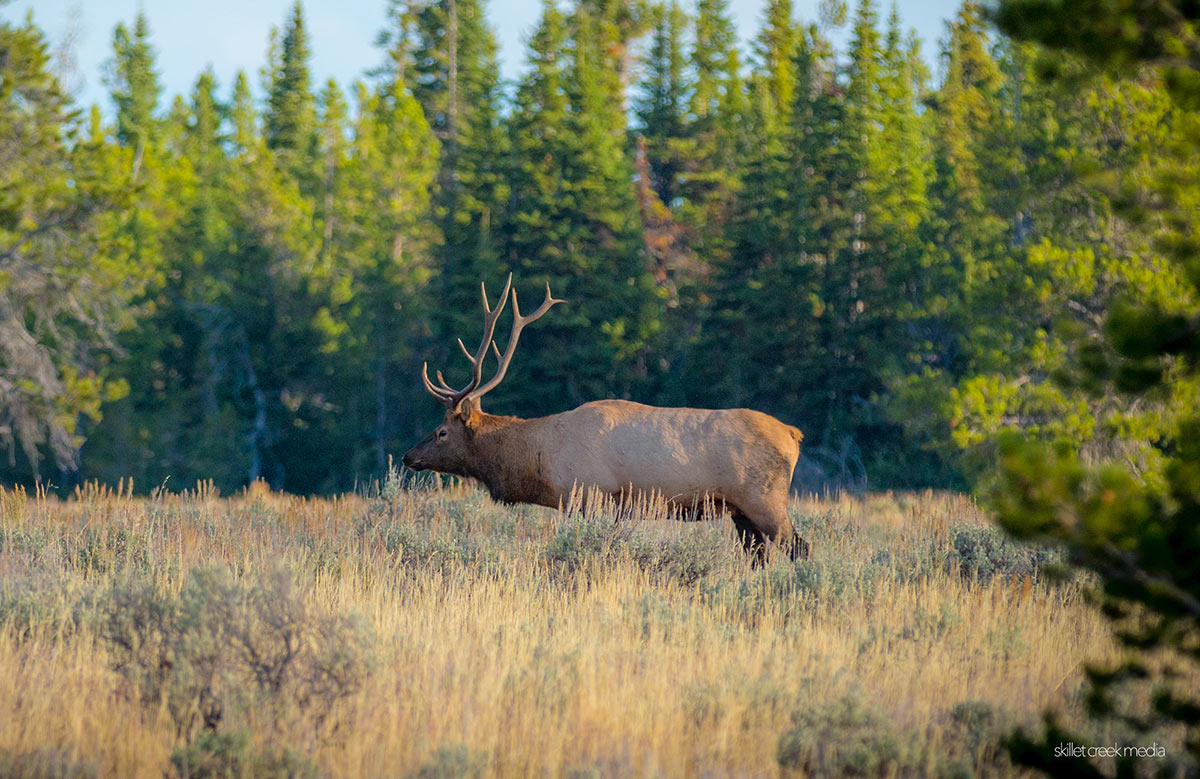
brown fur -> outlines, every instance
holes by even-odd
[[[796,535],[787,513],[788,491],[803,433],[763,413],[746,409],[716,410],[654,407],[615,399],[586,403],[571,411],[533,419],[488,415],[471,403],[447,412],[442,424],[402,458],[407,467],[472,477],[484,483],[497,501],[565,506],[573,489],[594,487],[617,497],[656,492],[684,510],[710,499],[727,505],[744,544],[763,560],[769,543],[782,545],[792,557],[808,557],[808,545]]]

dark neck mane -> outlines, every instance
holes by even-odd
[[[495,500],[507,503],[532,503],[557,507],[558,496],[550,487],[544,475],[546,466],[536,433],[537,419],[529,420],[516,417],[492,415],[480,412],[478,421],[473,421],[475,430],[473,467],[468,475],[483,482]]]

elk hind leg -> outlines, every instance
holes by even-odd
[[[781,547],[791,560],[808,559],[810,551],[809,544],[796,532],[787,512],[787,497],[786,493],[761,500],[752,500],[747,502],[744,512],[757,531],[768,541]]]
[[[767,539],[752,520],[741,510],[733,506],[729,506],[735,530],[736,535],[751,558],[754,567],[761,567],[766,561]]]

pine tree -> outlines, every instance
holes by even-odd
[[[570,309],[548,321],[522,349],[536,369],[515,382],[513,375],[497,391],[495,403],[503,403],[506,396],[544,399],[537,411],[561,410],[562,404],[631,393],[646,373],[646,355],[656,319],[656,295],[640,249],[638,216],[630,163],[625,154],[625,118],[611,108],[624,103],[623,88],[615,65],[629,18],[620,9],[579,6],[571,18],[572,46],[566,47],[567,20],[549,3],[531,43],[531,69],[519,87],[510,129],[514,144],[513,204],[507,230],[507,255],[517,275],[528,285],[547,277],[558,295],[571,301]]]
[[[317,212],[321,230],[321,268],[323,272],[331,272],[338,253],[334,245],[335,237],[349,230],[351,226],[341,224],[346,218],[339,211],[339,202],[348,194],[344,192],[349,143],[346,136],[347,106],[343,93],[335,80],[329,78],[319,98],[321,109],[318,143],[319,178]]]
[[[707,390],[698,402],[753,406],[777,411],[788,402],[776,392],[788,392],[783,356],[803,353],[791,351],[794,319],[784,311],[797,294],[803,299],[807,291],[793,285],[779,286],[782,267],[793,262],[797,245],[797,209],[792,149],[791,104],[796,94],[796,56],[799,38],[788,1],[769,3],[764,26],[756,45],[757,64],[751,76],[744,123],[747,142],[737,175],[738,193],[723,237],[730,249],[712,254],[711,304],[704,317],[699,351],[721,353],[723,359],[693,366],[693,383]],[[759,366],[773,366],[765,374]]]
[[[967,2],[949,27],[949,36],[942,51],[944,80],[931,99],[934,108],[929,119],[933,136],[930,218],[922,228],[927,248],[920,273],[914,275],[916,307],[905,315],[920,338],[913,351],[915,363],[892,377],[893,398],[888,415],[904,422],[910,440],[939,451],[949,467],[963,467],[950,436],[949,407],[958,378],[971,373],[968,341],[977,342],[988,334],[972,329],[972,300],[977,293],[986,301],[990,293],[973,286],[991,275],[980,267],[991,263],[993,254],[1007,250],[1003,221],[996,217],[987,198],[989,170],[1002,166],[1002,153],[990,147],[994,129],[1003,122],[1000,101],[1002,73],[987,48],[987,38],[978,7]],[[998,353],[985,347],[982,353]]]
[[[155,140],[157,125],[155,114],[161,90],[154,68],[154,53],[149,41],[149,25],[144,12],[138,12],[132,32],[123,23],[116,26],[113,36],[114,63],[106,80],[112,89],[117,111],[117,136],[122,145],[139,150]]]
[[[689,93],[684,45],[689,20],[676,3],[655,8],[656,20],[644,76],[634,101],[634,167],[643,246],[656,283],[668,294],[668,310],[662,325],[661,340],[668,363],[678,363],[678,355],[686,354],[693,320],[689,313],[695,308],[689,303],[704,273],[692,245],[699,236],[684,221],[687,208],[683,196],[687,178],[687,156],[696,150],[687,132]],[[666,402],[683,402],[682,394],[675,392],[673,401],[665,398]]]
[[[110,406],[83,451],[87,476],[109,482],[124,478],[140,483],[160,482],[170,473],[176,478],[210,478],[221,461],[204,457],[211,449],[198,445],[193,436],[206,425],[196,357],[200,344],[187,307],[210,286],[213,256],[227,230],[223,212],[224,159],[220,131],[222,109],[215,97],[216,84],[210,70],[197,79],[190,105],[179,98],[163,128],[163,148],[151,150],[172,180],[169,186],[172,217],[155,226],[164,259],[163,273],[151,284],[143,301],[146,313],[142,326],[120,339],[126,356],[116,367],[131,388],[128,396]],[[187,161],[169,159],[177,154]]]
[[[729,91],[730,79],[737,77],[737,68],[731,68],[730,58],[736,47],[735,28],[729,16],[727,0],[699,0],[695,25],[695,38],[691,56],[691,64],[694,70],[694,84],[689,107],[691,115],[698,122],[717,114],[721,107],[723,96]]]
[[[434,249],[433,263],[437,275],[430,288],[433,343],[431,355],[439,364],[454,359],[457,352],[451,348],[456,338],[477,328],[477,286],[480,280],[500,278],[502,242],[497,226],[503,223],[510,189],[504,175],[508,140],[501,118],[502,91],[498,80],[497,43],[485,21],[483,5],[479,0],[443,0],[425,6],[419,13],[411,38],[412,64],[408,70],[413,92],[442,147],[434,207],[442,238]],[[398,29],[385,36],[388,40],[405,40]],[[389,54],[392,61],[402,56],[399,51]]]
[[[134,151],[128,177],[141,188],[137,206],[128,213],[124,230],[133,244],[135,253],[143,264],[155,264],[161,251],[161,237],[170,207],[167,180],[172,174],[161,143],[160,120],[155,116],[160,90],[154,68],[154,53],[149,41],[149,26],[144,14],[138,13],[132,36],[123,24],[117,24],[113,38],[114,59],[110,64],[108,82],[116,109],[118,143]]]
[[[429,299],[428,291],[437,239],[432,191],[439,164],[439,145],[417,100],[403,83],[391,79],[372,92],[360,86],[358,120],[354,134],[355,177],[349,186],[358,193],[363,244],[353,253],[345,305],[349,334],[356,339],[367,373],[361,406],[371,410],[368,426],[373,473],[384,473],[387,453],[400,435],[406,437],[419,431],[421,417],[414,402],[424,397],[419,383],[416,347],[428,334],[427,311],[439,301]]]
[[[311,169],[315,139],[315,103],[309,69],[310,49],[300,0],[296,0],[285,23],[277,57],[272,57],[268,64],[269,72],[267,107],[264,129],[267,147],[281,155],[285,165],[292,173],[300,178],[305,192],[311,192],[312,181],[301,172]]]
[[[673,205],[677,196],[677,178],[680,174],[677,148],[678,140],[683,136],[687,102],[687,88],[684,82],[685,57],[683,39],[686,29],[686,17],[676,2],[672,2],[668,7],[659,7],[640,95],[634,104],[634,112],[639,124],[639,134],[644,139],[652,186],[659,200],[668,205]]]
[[[799,30],[793,18],[793,5],[791,0],[768,0],[763,27],[759,34],[755,49],[758,60],[758,75],[762,83],[763,119],[772,123],[785,120],[789,107],[794,103],[796,86],[795,58],[800,39]]]
[[[1089,192],[1117,199],[1114,214],[1128,224],[1120,247],[1160,273],[1140,277],[1143,285],[1165,276],[1178,282],[1170,292],[1103,306],[1104,332],[1084,339],[1078,372],[1097,403],[1116,391],[1147,399],[1188,398],[1167,416],[1166,430],[1147,430],[1166,460],[1149,472],[1138,472],[1120,455],[1090,464],[1067,437],[1052,444],[1011,437],[1002,446],[1001,483],[992,494],[1001,525],[1022,537],[1050,540],[1065,547],[1072,562],[1093,571],[1098,580],[1096,601],[1124,649],[1119,662],[1087,668],[1087,713],[1145,733],[1169,726],[1183,729],[1185,754],[1173,754],[1161,770],[1186,774],[1200,766],[1200,702],[1190,681],[1197,672],[1200,619],[1200,452],[1196,411],[1197,359],[1200,354],[1200,262],[1195,215],[1200,198],[1200,111],[1200,66],[1183,51],[1195,51],[1198,26],[1194,8],[1173,1],[1145,8],[1007,0],[995,12],[1002,29],[1018,38],[1044,43],[1040,69],[1074,92],[1091,79],[1113,80],[1125,94],[1098,112],[1117,175],[1090,178]],[[1054,713],[1047,713],[1045,733],[1018,732],[1009,742],[1011,755],[1019,762],[1047,772],[1090,776],[1129,775],[1140,769],[1133,758],[1118,758],[1112,766],[1080,760],[1066,764],[1052,755],[1056,745],[1074,737]],[[1157,91],[1167,102],[1146,100]],[[1130,120],[1141,132],[1127,132]],[[1137,149],[1144,138],[1152,149]]]
[[[176,334],[175,282],[184,271],[191,248],[178,252],[168,235],[176,226],[195,182],[192,168],[176,164],[173,157],[180,152],[181,121],[187,106],[178,98],[165,119],[157,116],[159,93],[148,23],[144,15],[139,13],[131,33],[120,23],[113,34],[113,56],[106,79],[116,110],[115,141],[129,152],[130,165],[124,174],[135,188],[134,198],[121,215],[116,229],[137,264],[162,270],[133,302],[144,317],[142,326],[121,335],[118,345],[127,356],[114,366],[114,374],[132,389],[127,397],[108,405],[106,416],[81,454],[84,472],[100,471],[91,462],[110,463],[114,477],[144,477],[151,461],[167,452],[177,460],[185,455],[174,445],[180,425],[177,402],[182,402],[179,377],[178,363],[165,357]]]
[[[695,25],[695,40],[690,59],[693,81],[681,136],[671,142],[671,147],[679,169],[675,188],[681,201],[673,213],[691,230],[690,242],[700,256],[701,272],[722,259],[727,247],[724,234],[732,200],[738,188],[738,166],[748,147],[743,129],[747,111],[733,24],[729,17],[725,0],[700,0]]]
[[[0,320],[0,443],[9,449],[7,481],[39,476],[42,458],[50,457],[65,475],[75,467],[85,420],[99,420],[103,402],[118,398],[129,388],[111,375],[116,333],[132,323],[136,312],[127,305],[157,269],[132,255],[115,225],[118,216],[131,205],[133,152],[110,143],[105,136],[97,108],[83,125],[52,72],[47,42],[30,21],[21,28],[0,20],[0,162],[0,310],[6,312]]]
[[[885,38],[880,35],[878,16],[872,0],[863,0],[856,11],[846,72],[845,111],[837,131],[837,164],[843,173],[832,177],[842,182],[846,222],[839,227],[837,245],[826,246],[834,260],[831,284],[825,283],[821,297],[830,304],[834,364],[844,366],[831,377],[831,418],[848,442],[869,455],[864,467],[876,477],[890,484],[907,477],[888,471],[892,463],[904,462],[903,472],[917,474],[913,453],[902,448],[900,428],[888,420],[881,403],[893,372],[908,371],[914,346],[905,322],[912,319],[913,281],[923,268],[925,246],[919,229],[928,219],[927,186],[930,160],[921,141],[911,52],[902,44],[898,15],[893,7]]]

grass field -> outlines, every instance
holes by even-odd
[[[1083,601],[1081,583],[1051,581],[1043,572],[1056,555],[1004,541],[966,496],[925,494],[795,501],[790,508],[800,532],[813,543],[813,560],[750,570],[726,522],[681,523],[636,517],[619,521],[604,509],[587,518],[527,507],[502,507],[471,489],[405,488],[393,481],[377,496],[308,500],[253,491],[224,500],[208,489],[146,499],[94,488],[66,501],[0,490],[0,774],[35,776],[526,776],[760,776],[791,775],[986,776],[1013,772],[995,739],[1017,723],[1036,723],[1043,708],[1077,709],[1083,658],[1110,659],[1115,651],[1102,619]]]

